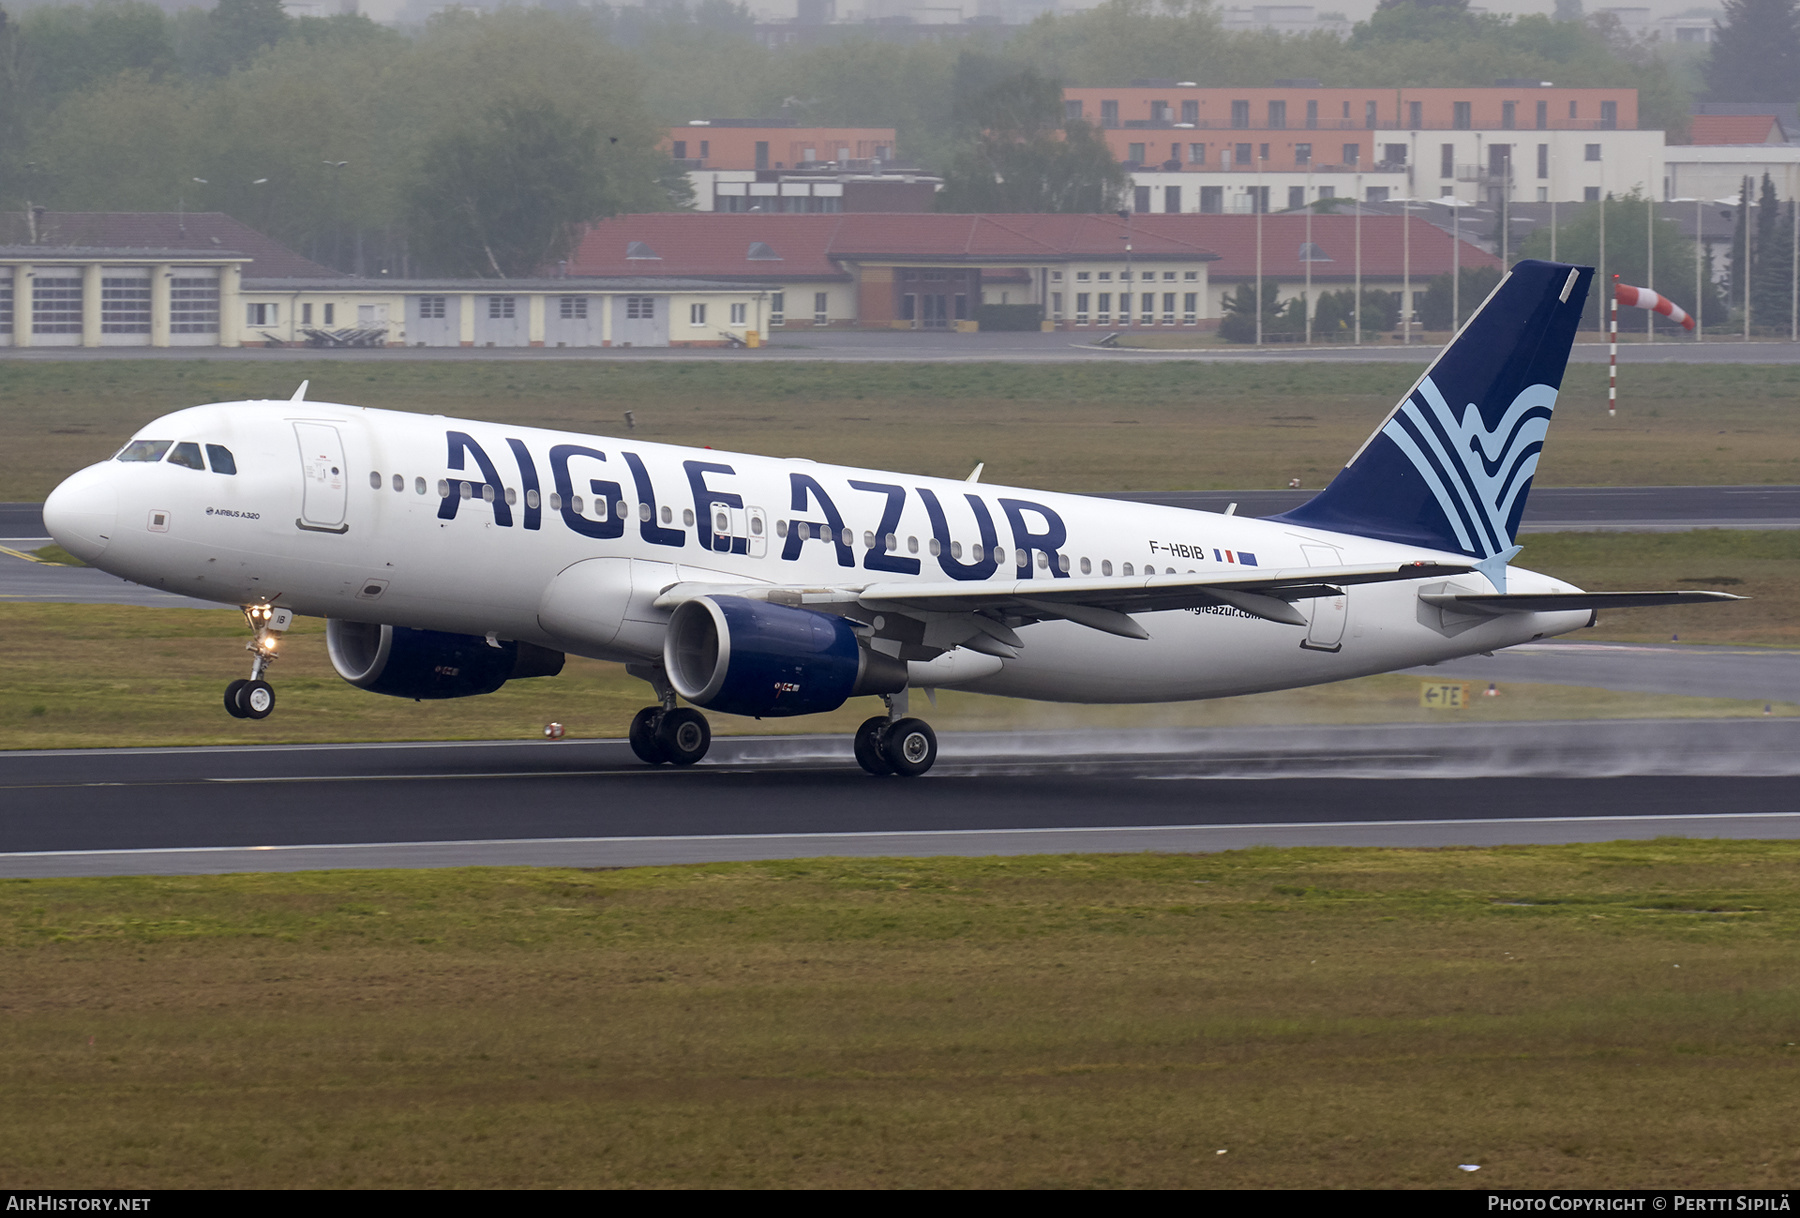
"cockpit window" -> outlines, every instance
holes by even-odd
[[[207,444],[206,451],[211,465],[212,471],[218,474],[234,475],[237,471],[233,455],[230,450],[221,445]]]
[[[168,440],[134,440],[126,445],[118,454],[116,459],[123,462],[156,462],[161,460],[171,444]]]
[[[192,469],[204,471],[205,467],[202,457],[199,444],[194,442],[181,442],[176,444],[168,458],[169,463],[180,465]]]

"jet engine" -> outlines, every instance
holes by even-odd
[[[490,642],[483,637],[332,619],[327,622],[327,650],[336,672],[350,684],[371,692],[420,700],[456,698],[494,692],[509,680],[558,674],[564,665],[564,654],[528,643],[509,641]]]
[[[897,693],[908,683],[906,663],[862,646],[852,626],[843,618],[815,611],[720,594],[684,601],[671,614],[664,645],[664,662],[671,685],[688,702],[721,712],[758,717],[783,717],[832,711],[854,695]]]

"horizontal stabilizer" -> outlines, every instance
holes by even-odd
[[[1643,592],[1588,592],[1549,594],[1484,594],[1420,593],[1420,600],[1438,608],[1459,609],[1490,614],[1591,610],[1706,603],[1749,599],[1728,593],[1704,591],[1647,591]]]

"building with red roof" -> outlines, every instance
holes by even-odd
[[[511,347],[710,346],[749,342],[766,329],[760,285],[710,276],[702,280],[664,274],[524,280],[409,280],[347,276],[308,260],[223,213],[67,213],[36,209],[0,215],[0,347],[230,347],[251,345]]]
[[[1048,327],[1207,327],[1221,315],[1223,296],[1256,276],[1259,230],[1263,277],[1281,284],[1283,300],[1302,293],[1310,267],[1315,293],[1354,286],[1422,295],[1430,278],[1460,267],[1500,267],[1498,258],[1419,219],[1372,215],[1313,215],[1309,245],[1306,216],[1169,214],[1143,215],[909,214],[768,215],[709,213],[655,213],[611,218],[591,225],[568,266],[582,276],[661,276],[764,284],[775,324],[786,328],[832,326],[914,329],[971,328],[979,306],[1031,305]]]
[[[657,274],[764,282],[772,292],[774,324],[790,327],[824,325],[912,329],[971,328],[978,305],[1035,305],[1055,322],[1076,279],[1135,284],[1151,274],[1181,297],[1173,310],[1191,325],[1206,317],[1207,266],[1217,255],[1184,233],[1143,233],[1115,215],[967,215],[934,213],[803,215],[660,213],[616,217],[592,225],[569,264],[580,275]]]
[[[1787,137],[1778,117],[1772,114],[1751,115],[1697,114],[1690,118],[1689,138],[1683,143],[1708,146],[1740,145],[1786,144]]]

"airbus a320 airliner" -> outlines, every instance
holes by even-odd
[[[856,695],[880,695],[888,708],[856,730],[855,757],[870,774],[924,775],[938,754],[932,728],[907,712],[909,690],[946,688],[1065,702],[1144,702],[1209,698],[1328,682],[1484,652],[1581,628],[1603,607],[1736,599],[1710,592],[1588,593],[1508,563],[1593,270],[1530,260],[1519,263],[1324,491],[1292,512],[1258,519],[771,458],[313,402],[239,402],[197,406],[155,419],[110,460],[73,474],[45,502],[45,522],[58,543],[92,565],[135,582],[242,607],[253,632],[251,673],[224,692],[229,714],[260,720],[275,706],[266,671],[294,614],[325,616],[330,660],[344,680],[374,693],[430,700],[492,693],[508,680],[557,674],[567,652],[625,664],[656,692],[631,725],[630,744],[645,763],[691,765],[707,754],[711,731],[700,709],[759,718],[829,712]]]

